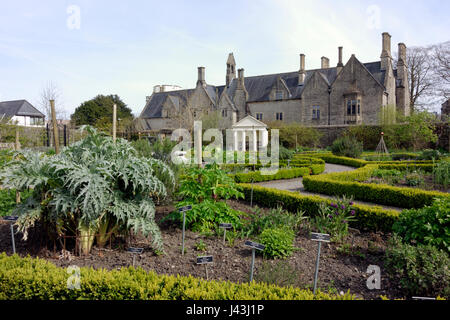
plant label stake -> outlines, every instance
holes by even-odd
[[[183,212],[183,221],[182,238],[182,255],[184,255],[184,251],[185,237],[185,229],[186,215],[186,211],[188,211],[192,209],[192,207],[193,206],[190,205],[186,206],[179,208],[179,212]]]
[[[227,229],[231,229],[232,228],[232,224],[230,223],[223,223],[219,224],[219,227],[224,229],[224,234],[223,243],[225,246],[226,239],[226,235]]]
[[[288,164],[288,168],[290,168],[290,161],[292,160],[289,159],[287,160]]]
[[[206,275],[206,279],[209,280],[208,277],[208,264],[212,264],[213,262],[213,256],[199,256],[201,257],[197,257],[197,264],[204,264],[205,266]]]
[[[15,243],[14,235],[14,231],[13,222],[17,221],[18,220],[18,216],[6,216],[2,218],[4,219],[3,220],[12,222],[11,223],[10,226],[11,232],[12,246],[13,250],[13,254],[17,253],[16,252]]]
[[[251,200],[250,204],[252,208],[253,206],[253,189],[254,179],[252,179],[251,182],[252,182],[251,185],[251,199],[249,200]]]
[[[313,241],[317,241],[318,243],[318,251],[316,261],[315,271],[314,280],[314,288],[313,293],[315,296],[316,291],[318,275],[321,247],[321,243],[324,242],[330,242],[330,235],[328,234],[315,233],[311,233],[311,240]]]
[[[255,259],[255,250],[260,250],[260,251],[264,250],[265,246],[261,244],[250,241],[246,241],[245,244],[245,246],[250,247],[252,250],[252,256],[251,267],[250,278],[250,282],[254,281],[253,280],[253,278]]]
[[[131,247],[126,250],[131,253],[132,253],[133,257],[133,267],[135,267],[135,259],[137,254],[142,254],[143,250],[143,248],[139,248]]]

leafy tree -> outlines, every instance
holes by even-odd
[[[133,116],[130,108],[128,108],[118,95],[107,95],[109,96],[99,95],[92,99],[82,103],[75,111],[70,118],[75,125],[90,125],[95,127],[104,131],[108,131],[112,128],[113,105],[117,104],[117,118],[121,120],[118,122],[118,129],[121,130],[133,120]]]
[[[279,140],[282,145],[287,148],[293,149],[301,146],[306,147],[316,147],[320,143],[320,139],[321,135],[315,128],[307,127],[299,123],[294,122],[290,123],[285,123],[281,121],[275,121],[273,122],[268,122],[267,124],[270,128],[279,130]]]
[[[81,237],[81,251],[86,254],[90,251],[97,233],[97,245],[103,246],[114,233],[126,234],[131,231],[140,232],[145,236],[151,235],[154,245],[158,250],[162,250],[162,242],[159,229],[154,220],[155,210],[155,201],[166,196],[168,187],[161,180],[173,181],[172,172],[163,162],[150,158],[140,158],[129,142],[118,138],[115,144],[111,137],[100,134],[95,129],[87,127],[88,137],[65,148],[59,155],[48,156],[40,153],[25,151],[17,154],[15,159],[0,172],[0,177],[3,187],[23,191],[29,189],[33,190],[31,196],[17,207],[14,213],[20,216],[17,223],[26,240],[29,228],[39,222],[47,229],[48,235],[54,239],[61,234],[72,235],[76,234]]]

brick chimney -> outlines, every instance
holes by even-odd
[[[198,75],[197,86],[201,85],[202,86],[206,86],[205,75],[205,67],[198,67]]]
[[[329,58],[323,56],[321,59],[321,69],[328,69],[329,67],[329,62],[330,62]]]
[[[299,78],[298,83],[299,85],[304,83],[306,75],[305,66],[305,56],[304,54],[300,54],[300,63]]]

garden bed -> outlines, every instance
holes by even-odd
[[[208,270],[209,279],[228,280],[235,282],[248,282],[252,251],[244,246],[244,239],[236,239],[234,246],[223,245],[221,236],[205,236],[187,230],[185,246],[187,250],[185,255],[181,256],[181,229],[164,222],[161,226],[165,255],[156,255],[147,240],[138,236],[128,245],[144,248],[144,252],[137,257],[136,265],[148,270],[153,270],[159,274],[185,275],[206,278],[205,267],[196,265],[196,257],[203,255],[214,255],[214,263]],[[353,243],[352,254],[339,249],[336,244],[326,244],[322,246],[318,288],[326,290],[349,291],[358,297],[369,299],[377,299],[381,294],[393,298],[403,297],[396,283],[392,283],[387,277],[383,264],[385,247],[388,235],[380,233],[352,233],[347,243]],[[295,239],[294,246],[298,248],[287,260],[267,260],[257,253],[255,269],[255,280],[259,281],[270,278],[276,278],[279,285],[292,285],[304,288],[312,288],[317,250],[317,243],[309,239],[308,231],[302,229]],[[111,269],[119,269],[132,264],[132,255],[125,251],[126,244],[113,243],[111,248],[101,249],[94,247],[90,256],[71,256],[72,260],[60,257],[61,251],[53,251],[46,249],[39,250],[31,255],[44,258],[59,266],[66,267],[72,265]],[[368,265],[378,265],[381,269],[381,290],[370,290],[366,287],[367,271]],[[0,222],[0,250],[12,254],[9,223]],[[30,254],[30,245],[20,240],[21,235],[16,235],[16,248],[19,255],[24,256]],[[253,211],[249,205],[240,201],[228,201],[232,208],[249,213]],[[175,208],[169,206],[157,208],[157,218],[158,222]],[[206,246],[206,252],[197,251],[196,247],[202,241]],[[267,272],[281,267],[280,272]]]

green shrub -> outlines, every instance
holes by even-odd
[[[406,184],[409,186],[418,186],[423,185],[424,181],[424,179],[421,173],[413,171],[415,172],[406,173],[405,178]]]
[[[206,165],[205,168],[199,168],[193,167],[188,169],[185,175],[181,177],[178,195],[182,200],[176,204],[176,208],[180,208],[188,205],[192,206],[192,210],[186,213],[186,227],[199,232],[214,230],[219,223],[232,223],[235,228],[239,228],[241,224],[240,216],[244,214],[229,207],[223,199],[238,198],[243,197],[239,187],[216,163]],[[179,222],[183,222],[183,214],[177,210],[166,216],[164,220],[171,220]]]
[[[334,141],[331,147],[332,153],[337,156],[344,156],[353,158],[357,158],[361,155],[363,151],[363,147],[361,142],[352,137],[345,136],[340,138],[339,138]]]
[[[443,185],[446,189],[450,184],[450,161],[448,160],[443,160],[436,165],[433,170],[433,175],[436,183]]]
[[[278,227],[276,228],[270,228],[263,230],[259,237],[259,241],[265,246],[263,253],[264,256],[270,258],[285,258],[290,256],[294,250],[293,242],[295,238],[295,234],[293,230],[288,227]]]
[[[326,293],[319,291],[314,295],[312,291],[289,287],[283,288],[262,283],[244,283],[240,284],[227,281],[208,281],[192,277],[179,276],[159,275],[152,271],[148,272],[140,268],[136,269],[132,267],[109,271],[104,269],[80,268],[80,290],[68,289],[67,284],[70,275],[65,268],[59,268],[44,260],[28,258],[21,258],[16,255],[8,257],[5,253],[0,253],[0,300],[119,300],[329,300],[352,300],[357,298],[348,292],[344,295]]]
[[[417,209],[405,210],[400,214],[399,219],[393,226],[393,231],[400,235],[407,243],[417,243],[435,246],[450,253],[450,198],[445,198],[443,199],[436,199],[431,206],[427,206],[423,208]]]
[[[450,259],[448,253],[431,245],[422,245],[414,246],[402,243],[401,238],[394,236],[389,242],[386,251],[386,256],[385,265],[390,277],[394,279],[398,279],[403,289],[410,295],[436,296],[439,295],[446,298],[450,298]]]
[[[377,126],[359,125],[349,126],[346,130],[342,135],[345,136],[352,137],[361,142],[366,150],[375,150],[380,140],[381,128]]]
[[[332,200],[318,196],[306,196],[299,193],[257,186],[253,186],[253,203],[269,208],[280,207],[292,213],[296,213],[300,210],[304,212],[306,216],[314,217],[318,212],[320,208],[320,204],[324,203],[328,205],[332,203]],[[399,212],[395,210],[384,209],[380,207],[354,204],[355,215],[356,221],[352,221],[349,225],[365,230],[391,232],[393,223],[398,219]],[[249,201],[252,188],[251,184],[240,184],[247,201]]]
[[[243,237],[257,236],[264,230],[273,227],[287,227],[297,232],[305,219],[304,213],[300,211],[295,214],[293,214],[283,210],[280,206],[277,208],[273,208],[270,210],[262,211],[258,208],[256,208],[255,213],[249,214],[244,224],[241,232],[242,232]]]
[[[317,232],[330,234],[332,241],[342,242],[348,234],[348,226],[350,222],[354,221],[356,212],[353,208],[353,202],[351,198],[349,199],[345,197],[336,199],[328,205],[324,203],[320,204],[319,213],[311,219],[311,226],[313,230]]]
[[[426,149],[427,150],[423,150],[417,158],[419,160],[440,160],[442,156],[442,155],[438,150]]]

